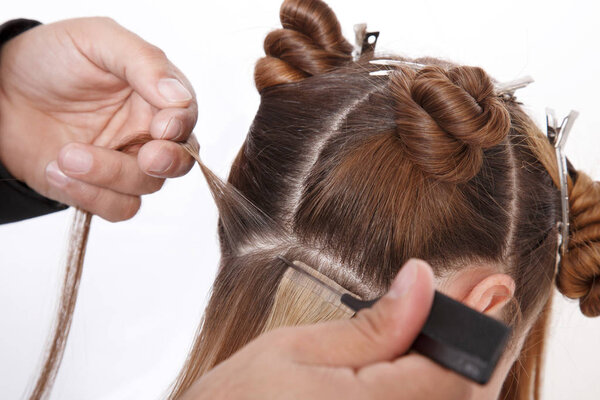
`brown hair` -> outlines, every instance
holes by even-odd
[[[92,216],[90,213],[77,209],[74,216],[71,227],[68,253],[57,314],[51,334],[48,341],[43,363],[36,381],[28,397],[31,400],[36,400],[48,398],[57,373],[63,357],[76,303],[83,268],[83,264]]]
[[[255,78],[262,102],[246,139],[232,167],[228,183],[223,182],[198,160],[220,212],[219,231],[222,259],[209,302],[189,356],[169,398],[178,398],[194,381],[264,331],[283,325],[300,324],[350,316],[315,294],[311,283],[287,270],[277,255],[307,263],[340,287],[368,299],[384,294],[401,265],[411,256],[430,261],[438,277],[476,262],[489,262],[513,277],[516,283],[515,306],[505,317],[517,332],[528,337],[505,383],[502,396],[506,399],[538,398],[542,355],[552,289],[554,285],[560,203],[555,157],[549,142],[515,101],[498,97],[492,79],[480,68],[455,65],[430,58],[412,60],[428,66],[417,71],[407,67],[394,68],[389,76],[370,76],[369,72],[383,68],[369,64],[371,53],[354,62],[350,54],[352,46],[343,38],[338,20],[329,7],[320,0],[287,0],[281,7],[282,28],[269,34],[265,40],[265,57],[257,62]],[[582,311],[591,317],[600,314],[600,290],[596,282],[600,273],[600,188],[581,172],[569,181],[571,208],[571,241],[556,282],[565,295],[580,299]],[[197,150],[187,147],[197,158]]]
[[[331,9],[320,0],[290,0],[283,3],[280,14],[283,28],[270,33],[265,40],[266,57],[258,61],[254,75],[262,102],[246,139],[231,169],[228,183],[213,191],[220,215],[221,265],[197,338],[170,398],[177,398],[198,378],[262,332],[276,327],[344,317],[332,312],[331,304],[315,295],[310,283],[287,271],[277,255],[307,263],[345,289],[368,299],[383,294],[403,263],[412,256],[428,260],[438,276],[477,261],[493,263],[514,278],[516,306],[506,318],[519,333],[528,335],[519,358],[506,381],[502,396],[509,399],[539,398],[541,359],[554,278],[560,202],[554,153],[546,138],[513,99],[500,99],[489,76],[480,68],[455,65],[430,58],[411,60],[428,65],[417,71],[407,67],[397,67],[387,76],[370,76],[369,72],[382,68],[368,64],[371,54],[352,62],[351,47],[341,34],[340,25]],[[564,259],[558,280],[561,291],[580,299],[585,315],[598,315],[599,294],[593,280],[600,274],[599,233],[600,226],[599,191],[587,176],[580,172],[574,184],[570,181],[572,210],[571,252]],[[218,178],[204,173],[212,187]],[[259,208],[249,220],[247,210]]]

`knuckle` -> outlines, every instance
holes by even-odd
[[[195,161],[190,155],[186,155],[184,159],[180,163],[180,165],[177,171],[179,176],[181,176],[187,174],[194,166]]]
[[[133,74],[143,73],[144,69],[150,67],[155,70],[154,73],[158,74],[167,69],[168,64],[166,55],[161,49],[145,41],[134,41],[130,43],[132,59],[137,61],[128,67],[128,69]]]
[[[145,43],[140,49],[140,55],[148,60],[162,60],[167,58],[166,54],[163,50],[156,46],[149,43]]]
[[[178,110],[174,115],[181,123],[181,130],[177,138],[179,141],[183,141],[187,140],[192,133],[192,130],[196,123],[197,118],[197,114],[189,105],[188,108]]]
[[[93,17],[85,18],[89,21],[100,25],[118,25],[116,21],[112,18],[107,16],[95,16],[97,17]]]
[[[196,125],[198,118],[198,108],[195,95],[194,94],[193,100],[185,111],[184,125],[186,128],[188,135],[191,134],[192,129]]]
[[[106,167],[105,172],[99,175],[100,184],[104,186],[109,186],[117,182],[121,182],[124,177],[124,168],[122,160],[118,157],[113,157],[114,159],[109,162],[105,163]]]
[[[96,208],[96,205],[100,203],[101,193],[101,189],[97,187],[90,185],[76,185],[73,189],[72,197],[77,198],[80,205],[84,208],[88,209],[92,209]]]
[[[125,204],[119,216],[121,220],[127,220],[132,218],[136,215],[139,210],[141,206],[141,199],[138,197],[131,197],[129,201],[125,202]]]

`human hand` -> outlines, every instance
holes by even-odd
[[[193,89],[183,74],[168,60],[163,52],[108,18],[81,18],[38,26],[10,40],[3,46],[0,56],[0,160],[12,175],[43,195],[67,204],[80,207],[111,221],[130,219],[140,207],[140,196],[160,189],[165,178],[186,174],[194,163],[191,157],[176,143],[194,139],[191,132],[197,118],[197,106]],[[153,140],[127,154],[113,149],[131,137],[148,131]]]
[[[381,298],[372,308],[361,310],[354,319],[334,321],[315,325],[278,329],[261,336],[202,377],[182,396],[181,400],[228,399],[379,399],[407,399],[448,400],[469,398],[471,384],[463,378],[415,353],[405,355],[425,323],[433,301],[434,292],[433,275],[429,265],[420,260],[411,260],[401,270],[387,295]]]

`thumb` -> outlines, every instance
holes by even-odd
[[[112,74],[125,81],[145,100],[153,106],[160,109],[175,107],[187,107],[194,99],[193,89],[181,71],[170,62],[163,51],[117,23],[109,18],[85,18],[76,20],[70,34],[79,51],[98,67]]]
[[[390,291],[371,308],[362,310],[351,320],[341,320],[298,328],[291,355],[297,362],[311,364],[357,368],[377,362],[392,360],[407,352],[424,325],[432,305],[434,294],[433,274],[430,265],[421,260],[411,259],[401,269],[391,286]]]

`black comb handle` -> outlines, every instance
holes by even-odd
[[[486,316],[436,291],[434,297],[432,308],[424,326],[411,348],[441,365],[454,371],[477,383],[484,384],[488,382],[502,354],[510,333],[510,328],[497,320]],[[341,302],[355,311],[370,307],[380,299],[363,301],[345,293],[341,298]]]
[[[378,298],[371,300],[361,300],[347,293],[342,295],[340,301],[354,311],[357,312],[365,308],[369,308],[375,304],[379,299]]]

